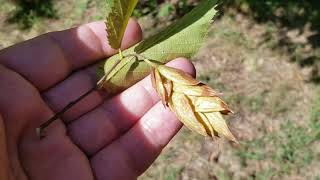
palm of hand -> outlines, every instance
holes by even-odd
[[[34,180],[53,179],[76,179],[80,180],[101,179],[134,179],[147,169],[168,142],[181,126],[173,114],[163,107],[152,87],[148,77],[117,96],[108,99],[106,94],[96,91],[83,100],[68,112],[63,115],[61,119],[50,126],[46,131],[46,136],[42,141],[36,136],[35,128],[50,117],[64,106],[94,86],[95,80],[95,65],[87,66],[115,52],[102,43],[106,37],[104,23],[100,22],[61,32],[57,32],[42,36],[7,49],[0,51],[0,146],[5,148],[0,149],[0,179],[30,179]],[[139,25],[131,20],[125,35],[124,49],[140,41],[142,35]],[[171,64],[184,69],[190,73],[194,73],[193,66],[185,60],[177,60]],[[79,70],[73,74],[73,70]]]

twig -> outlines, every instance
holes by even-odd
[[[45,137],[43,133],[46,128],[52,123],[56,120],[58,119],[66,112],[80,101],[96,90],[99,90],[103,88],[103,85],[107,79],[108,76],[115,67],[120,63],[122,59],[117,59],[117,60],[114,64],[97,83],[95,86],[79,97],[73,101],[72,101],[68,104],[61,110],[59,112],[55,113],[55,115],[45,122],[39,126],[36,130],[37,135],[41,138]],[[119,49],[120,57],[121,58],[123,58],[121,51]]]
[[[52,123],[56,120],[58,119],[67,111],[81,100],[90,94],[94,91],[98,89],[98,87],[96,84],[95,86],[79,97],[75,100],[70,102],[70,103],[48,120],[47,121],[40,125],[40,127],[36,129],[37,135],[41,138],[45,137],[44,136],[43,132],[45,128],[46,128]]]

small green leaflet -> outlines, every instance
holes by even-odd
[[[108,41],[110,45],[113,49],[119,49],[121,46],[122,39],[130,17],[138,1],[139,0],[106,0],[107,4],[107,11],[106,24],[108,36]]]
[[[201,46],[205,38],[213,18],[217,12],[215,9],[217,0],[206,0],[206,1],[194,8],[191,12],[187,14],[181,19],[175,23],[169,26],[162,31],[151,37],[145,40],[135,47],[135,52],[143,55],[149,58],[149,59],[158,60],[162,62],[166,62],[175,58],[180,57],[185,57],[189,58],[197,52]]]
[[[122,55],[127,56],[131,54],[139,54],[151,60],[157,61],[160,63],[165,63],[177,57],[190,57],[198,51],[204,41],[210,25],[217,12],[216,8],[217,0],[205,0],[186,15],[175,23],[169,26],[153,36],[130,48],[124,51]],[[107,80],[104,85],[104,88],[111,93],[116,93],[127,88],[143,78],[150,73],[150,67],[143,61],[135,60],[135,57],[130,56],[122,59],[119,65],[108,74]],[[104,72],[108,72],[110,68],[119,59],[119,55],[116,55],[109,58],[104,65]]]

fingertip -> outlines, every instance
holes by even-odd
[[[142,29],[138,22],[135,18],[130,18],[128,23],[127,28],[125,32],[121,48],[124,49],[129,47],[141,41],[143,37],[143,34]]]
[[[106,26],[104,21],[96,21],[98,22],[93,22],[83,25],[84,26],[86,26],[91,30],[98,40],[100,42],[102,51],[106,54],[104,55],[110,55],[116,52],[110,48],[110,47],[107,41],[107,37]],[[80,28],[83,26],[78,27]]]
[[[173,60],[166,64],[168,65],[168,66],[177,68],[182,70],[186,72],[194,77],[196,76],[196,69],[192,62],[189,60],[185,58],[179,57],[181,58],[177,58]]]
[[[144,133],[144,138],[148,140],[150,144],[151,144],[157,149],[161,151],[170,141],[177,133],[181,128],[182,127],[182,123],[178,120],[174,113],[168,108],[163,106],[164,105],[160,102],[156,104],[144,115],[136,126],[143,135]]]
[[[142,29],[137,20],[133,18],[130,18],[125,32],[123,37],[123,41],[121,47],[121,49],[125,49],[141,41],[142,39]],[[106,28],[105,22],[103,21],[99,21],[90,23],[83,25],[89,27],[91,31],[95,34],[98,40],[100,41],[102,49],[106,56],[109,56],[114,54],[117,53],[117,50],[112,49],[108,43]]]

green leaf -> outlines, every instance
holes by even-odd
[[[122,39],[130,17],[138,1],[139,0],[107,0],[107,13],[106,22],[108,38],[108,41],[110,45],[113,49],[119,49],[121,46]]]
[[[217,0],[206,0],[193,9],[193,10],[175,23],[169,26],[163,30],[138,44],[124,51],[122,55],[127,56],[131,54],[139,54],[151,60],[161,63],[165,63],[177,57],[185,57],[190,58],[193,54],[197,52],[204,40],[208,31],[210,23],[217,12],[215,9]],[[150,73],[150,68],[144,61],[135,60],[135,57],[130,56],[123,59],[117,67],[111,71],[107,78],[107,80],[104,85],[104,88],[111,93],[116,93],[127,88],[143,78]],[[119,60],[119,55],[115,55],[107,60],[104,65],[104,71],[108,72],[115,62]]]

